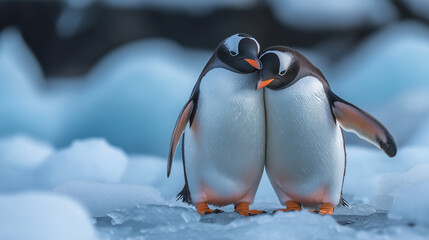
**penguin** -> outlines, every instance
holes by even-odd
[[[249,206],[253,201],[263,172],[265,161],[265,118],[263,93],[254,90],[258,80],[257,70],[263,68],[258,58],[260,48],[259,44],[255,38],[247,34],[239,33],[226,38],[216,49],[200,75],[187,102],[180,113],[173,131],[168,159],[167,176],[169,176],[174,155],[182,133],[182,157],[185,180],[185,185],[183,189],[178,195],[178,200],[195,205],[198,213],[202,215],[223,212],[218,209],[209,209],[208,204],[222,206],[234,204],[236,212],[244,216],[257,215],[265,212],[257,210],[249,210]]]
[[[255,89],[264,89],[264,97],[266,113],[266,172],[281,204],[286,205],[285,209],[275,210],[284,212],[301,210],[302,206],[315,207],[320,206],[318,210],[312,209],[315,213],[332,215],[336,206],[348,204],[342,197],[342,193],[346,164],[346,154],[342,129],[356,134],[361,138],[381,149],[390,157],[395,157],[397,150],[395,140],[386,128],[371,115],[334,94],[322,72],[309,61],[304,55],[290,48],[282,46],[273,46],[263,51],[260,55],[260,59],[264,67],[259,73],[260,79]]]

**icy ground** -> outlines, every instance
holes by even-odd
[[[268,213],[264,215],[246,218],[230,212],[199,217],[192,209],[182,207],[150,206],[137,207],[123,211],[119,211],[109,214],[109,217],[97,218],[96,227],[101,239],[261,239],[265,238],[270,239],[407,239],[425,239],[429,236],[427,226],[414,225],[415,223],[404,220],[389,219],[386,212],[365,212],[366,205],[353,205],[352,209],[344,210],[333,216],[319,216],[305,211],[298,213]],[[262,204],[257,203],[254,205],[271,206],[266,203]],[[266,210],[273,210],[269,206]]]
[[[262,178],[253,208],[268,211],[264,215],[245,218],[233,212],[233,206],[222,207],[225,213],[206,216],[199,216],[193,207],[174,200],[184,183],[181,160],[174,161],[171,178],[166,179],[166,162],[163,158],[144,155],[129,155],[102,139],[89,139],[76,141],[66,148],[56,149],[44,142],[21,135],[0,139],[0,227],[0,239],[53,239],[109,240],[124,239],[130,240],[147,239],[235,239],[239,238],[256,239],[266,238],[273,239],[429,239],[429,160],[429,147],[404,147],[394,160],[386,157],[380,150],[347,145],[348,165],[343,192],[350,204],[350,208],[343,207],[336,209],[334,216],[321,216],[307,211],[272,214],[273,210],[281,208],[266,176]]]

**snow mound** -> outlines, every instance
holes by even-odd
[[[98,239],[87,213],[75,202],[65,197],[51,194],[41,193],[24,193],[26,194],[8,195],[0,195],[0,227],[0,239],[27,240],[27,239],[40,240],[77,240],[94,240]]]
[[[0,114],[0,135],[10,135],[18,133],[26,134],[40,138],[55,144],[61,137],[64,126],[62,124],[69,118],[70,110],[66,107],[69,103],[69,98],[65,95],[63,91],[56,91],[58,88],[47,89],[49,84],[45,81],[43,73],[35,57],[25,43],[19,31],[14,28],[7,28],[0,33]]]
[[[367,111],[378,119],[389,129],[399,145],[405,145],[410,139],[410,133],[414,132],[423,124],[423,120],[428,117],[429,109],[429,85],[427,79],[429,72],[426,61],[429,57],[429,31],[426,26],[415,22],[402,22],[387,27],[369,37],[349,55],[333,67],[331,78],[329,78],[333,91],[341,97]],[[347,142],[357,143],[357,138],[346,135]],[[403,116],[407,116],[407,121],[399,121]]]
[[[427,79],[429,72],[426,61],[429,57],[429,31],[426,26],[413,22],[403,22],[388,27],[376,33],[367,40],[345,59],[336,66],[334,72],[332,80],[333,89],[337,94],[362,107],[367,108],[389,101],[400,94],[413,90],[429,90],[429,85]],[[416,101],[412,104],[419,104],[420,101]],[[421,103],[427,106],[426,102]],[[361,96],[364,92],[365,96]]]
[[[68,181],[88,181],[114,183],[119,182],[126,168],[128,159],[124,152],[121,150],[108,144],[104,139],[87,139],[73,142],[71,146],[65,149],[59,151],[51,155],[40,167],[37,173],[39,178],[41,179],[42,186],[52,188]]]
[[[179,112],[187,100],[198,77],[209,57],[207,52],[185,49],[170,41],[159,40],[148,40],[128,44],[114,51],[101,60],[85,78],[81,91],[76,92],[76,102],[82,103],[71,106],[71,111],[75,112],[75,116],[68,121],[70,126],[65,134],[65,142],[78,138],[86,138],[94,136],[103,136],[111,143],[122,148],[128,152],[142,152],[153,155],[167,156],[171,134]]]
[[[299,1],[289,0],[269,0],[268,2],[271,6],[272,11],[279,21],[290,27],[308,30],[340,30],[368,25],[373,26],[378,26],[389,22],[396,18],[397,13],[393,6],[388,1],[384,0],[373,1],[371,0],[356,0],[344,2],[340,2],[333,0],[303,0]]]
[[[54,150],[49,144],[33,139],[23,135],[16,135],[11,137],[0,139],[0,191],[12,191],[21,190],[34,187],[35,180],[33,172]]]
[[[377,192],[374,203],[375,207],[379,209],[387,210],[391,209],[393,204],[395,203],[396,212],[405,212],[405,210],[417,209],[417,211],[422,211],[423,208],[418,208],[412,204],[414,201],[418,205],[422,199],[429,199],[429,190],[427,186],[423,191],[412,192],[412,190],[419,190],[422,182],[429,182],[429,162],[427,163],[419,164],[408,171],[400,174],[391,174],[383,176],[379,181],[377,188]],[[429,205],[429,201],[426,201],[426,210]],[[409,193],[408,200],[405,195]],[[416,215],[422,214],[419,212]],[[408,202],[403,200],[407,199]]]
[[[381,151],[377,149],[354,146],[346,146],[347,158],[347,165],[343,191],[347,200],[350,202],[354,202],[370,204],[372,203],[377,192],[377,183],[382,176],[391,173],[401,173],[422,163],[428,163],[429,149],[427,148],[415,147],[404,147],[399,149],[397,156],[390,158]]]
[[[409,145],[420,146],[429,146],[429,113],[428,116],[418,129],[417,129],[415,134],[414,134],[409,142]],[[426,96],[429,96],[429,92],[427,93],[428,95]]]
[[[184,181],[182,161],[179,159],[174,159],[171,174],[167,179],[166,172],[166,160],[161,158],[141,155],[131,157],[126,170],[121,181],[121,183],[137,185],[142,185],[151,186],[159,190],[164,198],[170,200],[175,201],[175,196],[180,192],[184,185]]]
[[[159,191],[151,187],[119,184],[109,184],[82,182],[69,182],[54,188],[53,192],[64,194],[73,198],[79,201],[88,209],[92,216],[97,217],[105,216],[112,211],[131,208],[137,205],[154,205],[166,204],[159,192]]]
[[[408,186],[399,188],[395,191],[395,194],[391,211],[389,214],[389,217],[394,218],[402,217],[406,219],[411,221],[415,221],[419,223],[429,224],[429,192],[428,188],[429,184],[429,172],[426,166],[426,179],[421,181],[412,183]],[[423,169],[419,169],[419,171],[423,171]]]

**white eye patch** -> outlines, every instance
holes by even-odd
[[[260,47],[258,42],[254,38],[250,37],[247,37],[239,36],[239,34],[236,34],[230,37],[225,40],[224,44],[230,52],[230,53],[234,52],[236,54],[232,56],[239,54],[239,45],[240,41],[244,38],[247,38],[252,40],[255,41],[256,44],[258,49],[258,53],[260,51]]]
[[[232,54],[233,51],[236,54],[232,56],[234,56],[238,54],[239,52],[239,42],[245,37],[242,37],[237,34],[234,35],[230,37],[225,40],[224,44],[230,52]]]
[[[279,60],[279,69],[278,74],[281,75],[283,74],[279,74],[283,72],[283,71],[287,71],[291,65],[293,60],[293,56],[291,53],[278,51],[276,50],[272,50],[274,51],[268,51],[263,54],[262,54],[260,58],[262,58],[265,54],[272,53],[276,54]]]

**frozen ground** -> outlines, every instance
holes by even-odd
[[[0,239],[27,239],[29,232],[36,232],[34,239],[47,239],[50,233],[49,226],[56,225],[55,237],[60,240],[63,233],[83,239],[126,239],[130,240],[147,239],[233,239],[241,238],[256,239],[266,238],[277,239],[427,239],[429,235],[429,192],[427,187],[429,183],[429,149],[424,147],[406,147],[392,160],[378,150],[355,146],[348,146],[348,166],[343,193],[350,204],[350,208],[342,207],[337,209],[334,216],[321,216],[305,211],[297,213],[284,213],[272,214],[272,211],[281,207],[265,174],[262,180],[254,204],[250,207],[267,211],[266,215],[245,218],[233,212],[233,206],[222,207],[225,213],[206,216],[197,215],[195,208],[174,200],[183,185],[182,166],[179,160],[174,161],[171,178],[166,179],[166,161],[162,158],[143,155],[130,156],[103,140],[99,139],[80,140],[63,149],[54,149],[44,142],[21,135],[17,137],[5,138],[0,141],[5,148],[0,148],[0,169],[4,172],[14,171],[14,175],[1,175],[0,211],[4,214],[0,218]],[[17,149],[23,146],[36,154],[18,154],[7,149]],[[15,185],[14,180],[26,174],[31,179]],[[37,189],[29,192],[24,189]]]

